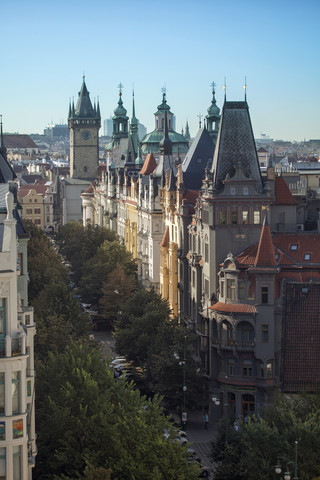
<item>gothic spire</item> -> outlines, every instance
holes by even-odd
[[[167,110],[165,107],[164,131],[164,136],[160,142],[159,144],[160,150],[160,154],[165,155],[172,155],[172,142],[169,137],[168,132],[167,112]],[[164,102],[166,105],[166,100],[164,95]]]

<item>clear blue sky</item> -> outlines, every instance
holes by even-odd
[[[24,133],[42,133],[48,123],[66,122],[70,97],[77,98],[84,72],[91,98],[99,96],[102,119],[109,118],[117,104],[119,81],[124,85],[123,100],[130,118],[132,111],[132,87],[135,91],[136,117],[151,131],[154,127],[154,113],[161,102],[161,87],[166,86],[168,103],[176,117],[176,128],[179,133],[188,119],[192,136],[198,131],[198,114],[205,115],[211,102],[211,82],[215,80],[217,104],[222,109],[224,77],[226,77],[228,100],[243,100],[243,78],[247,77],[247,96],[253,128],[256,137],[263,133],[277,139],[300,140],[320,137],[320,39],[319,32],[320,0],[183,0],[160,1],[134,0],[90,0],[41,0],[1,1],[1,77],[0,112],[3,116],[4,131]]]

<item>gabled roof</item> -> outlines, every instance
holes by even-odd
[[[154,171],[157,166],[157,164],[154,156],[151,152],[151,154],[148,154],[142,167],[142,168],[139,173],[143,175],[150,175]]]
[[[246,101],[238,102],[229,102],[225,101],[223,108],[221,122],[213,161],[212,170],[214,177],[214,189],[218,191],[223,191],[223,182],[228,174],[232,177],[236,168],[242,168],[245,177],[254,180],[256,191],[261,193],[263,190],[263,186],[251,123],[248,106]]]
[[[37,144],[33,141],[29,135],[21,134],[4,134],[3,137],[5,147],[11,149],[23,149],[27,148],[38,149],[38,148]]]
[[[283,178],[284,177],[276,177],[275,182],[275,200],[274,204],[281,205],[295,205],[299,204],[297,202],[290,191],[290,190],[287,184]]]
[[[7,183],[12,180],[17,177],[16,176],[14,172],[6,158],[6,155],[1,152],[0,153],[0,183]]]
[[[208,161],[212,162],[215,148],[212,138],[206,129],[202,127],[198,132],[182,164],[183,180],[185,188],[193,190],[200,190],[205,169],[207,165]]]
[[[18,196],[20,197],[24,197],[28,195],[31,190],[35,190],[36,191],[38,195],[42,195],[44,197],[48,189],[48,185],[41,185],[37,184],[35,185],[22,185],[19,190],[18,192]]]

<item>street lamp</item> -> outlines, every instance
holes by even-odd
[[[226,444],[228,444],[228,425],[229,421],[228,416],[228,406],[227,392],[226,387],[227,389],[227,385],[225,382],[224,390],[219,390],[219,392],[223,393],[223,398],[224,402],[223,403],[224,407],[225,425],[225,432]],[[217,395],[213,394],[211,398],[217,407],[218,406],[220,405],[220,401]],[[225,376],[226,381],[227,380],[228,376]]]
[[[186,342],[187,338],[185,335],[184,340],[184,356],[182,361],[179,361],[179,365],[184,367],[183,368],[183,388],[182,386],[183,394],[183,402],[182,421],[182,428],[185,432],[186,430],[187,415],[186,408],[186,394],[187,390],[186,381]],[[174,357],[178,360],[180,359],[179,354],[175,352]]]
[[[298,452],[298,441],[295,441],[295,457],[294,462],[289,460],[285,457],[278,456],[277,464],[275,468],[275,472],[280,475],[282,471],[281,463],[280,465],[280,459],[282,459],[286,462],[287,466],[287,470],[284,474],[284,480],[291,480],[291,474],[289,468],[290,464],[294,465],[294,475],[293,480],[298,480],[297,472]]]

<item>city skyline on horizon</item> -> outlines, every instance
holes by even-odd
[[[84,74],[92,103],[99,98],[102,121],[111,117],[118,101],[118,84],[123,83],[123,102],[130,120],[132,113],[132,93],[134,89],[136,116],[149,132],[155,128],[154,114],[162,100],[162,88],[166,87],[168,104],[176,118],[176,131],[180,133],[188,120],[191,136],[195,136],[199,127],[199,115],[204,118],[211,103],[212,95],[211,82],[215,82],[217,106],[222,110],[226,85],[226,100],[240,101],[244,99],[244,82],[255,139],[264,134],[274,139],[300,141],[320,138],[318,112],[320,108],[317,21],[320,13],[320,4],[315,0],[305,2],[284,0],[280,5],[273,0],[258,5],[252,0],[245,0],[240,4],[235,0],[230,0],[223,4],[206,0],[196,4],[193,0],[162,3],[162,10],[144,0],[138,0],[133,4],[128,0],[116,5],[110,1],[94,0],[89,5],[83,0],[72,0],[66,4],[59,0],[54,5],[32,0],[27,4],[19,0],[14,5],[9,2],[1,8],[7,18],[14,18],[14,36],[11,23],[4,22],[3,33],[6,44],[2,58],[6,73],[2,78],[2,92],[0,96],[0,111],[2,115],[4,132],[42,133],[49,123],[66,123],[70,98],[76,102]],[[20,15],[15,15],[18,4]]]

